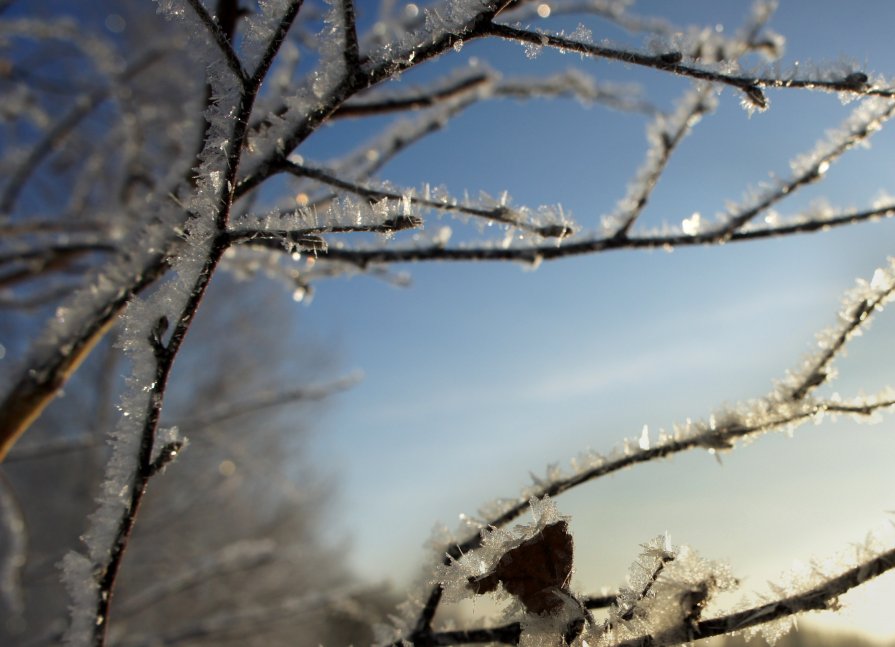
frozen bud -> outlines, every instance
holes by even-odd
[[[868,76],[861,72],[852,72],[843,79],[842,83],[847,86],[858,89],[863,88],[868,82]]]
[[[659,55],[657,58],[660,63],[668,65],[673,65],[677,64],[681,62],[683,57],[681,53],[676,51],[674,52],[670,52]]]

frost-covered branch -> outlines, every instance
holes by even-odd
[[[837,608],[838,597],[876,577],[895,568],[895,548],[867,560],[840,574],[824,581],[805,591],[731,614],[699,621],[693,626],[680,628],[666,633],[618,643],[622,647],[640,647],[681,644],[708,637],[732,633],[812,610],[828,610]]]
[[[888,87],[878,87],[870,83],[867,75],[861,72],[852,72],[839,79],[803,78],[782,78],[774,76],[736,76],[706,68],[696,67],[682,63],[683,55],[676,50],[656,55],[606,47],[563,36],[528,30],[492,22],[487,32],[491,35],[540,47],[545,46],[576,53],[650,68],[702,81],[733,87],[743,92],[745,101],[760,110],[767,109],[768,103],[762,89],[781,88],[814,89],[859,95],[889,98],[895,97],[895,89]]]
[[[505,205],[487,209],[445,200],[435,200],[416,196],[411,192],[399,192],[373,188],[344,180],[333,174],[306,164],[298,164],[287,161],[282,164],[286,171],[298,177],[306,177],[362,197],[374,202],[389,200],[400,202],[408,202],[412,205],[426,207],[448,212],[454,212],[483,218],[490,221],[501,222],[546,238],[551,237],[564,237],[572,234],[571,226],[541,225],[525,221],[522,214]]]
[[[12,29],[10,38],[44,38],[94,52],[106,86],[92,78],[69,83],[20,72],[24,62],[0,62],[0,76],[22,86],[2,110],[12,123],[11,140],[25,144],[0,160],[10,179],[1,196],[0,289],[60,269],[96,272],[67,300],[58,304],[0,407],[0,459],[122,313],[126,333],[121,344],[132,354],[133,371],[111,439],[111,455],[97,510],[85,533],[85,554],[67,556],[64,577],[73,595],[71,640],[103,645],[117,579],[150,480],[162,472],[184,445],[174,430],[160,428],[168,378],[213,276],[224,267],[246,275],[268,270],[305,296],[316,278],[359,270],[390,277],[383,266],[406,261],[506,260],[537,264],[544,260],[619,250],[687,247],[788,236],[892,216],[895,204],[884,200],[863,211],[810,210],[783,222],[771,208],[801,188],[822,179],[828,167],[854,145],[863,144],[895,111],[895,89],[855,68],[801,74],[743,72],[740,60],[746,53],[780,54],[781,40],[764,31],[772,3],[762,3],[744,28],[729,38],[719,28],[681,29],[628,14],[626,2],[610,0],[529,3],[514,0],[450,0],[425,6],[387,7],[366,35],[367,16],[353,0],[332,0],[322,15],[311,6],[298,23],[302,0],[264,0],[245,13],[237,0],[219,0],[216,17],[208,0],[158,0],[159,9],[186,22],[184,36],[201,41],[194,73],[157,88],[129,85],[141,71],[141,59],[122,69],[127,34],[109,40],[79,33],[77,22],[43,26],[38,19]],[[508,192],[495,199],[451,198],[444,189],[403,189],[373,178],[402,151],[441,129],[467,108],[489,99],[567,96],[655,116],[645,162],[602,232],[579,232],[560,208],[513,207]],[[839,132],[793,163],[791,174],[728,210],[716,226],[703,226],[697,213],[660,232],[640,231],[644,209],[694,121],[710,111],[719,86],[735,87],[753,108],[767,109],[766,89],[815,88],[862,99],[858,110]],[[856,400],[818,399],[813,391],[833,378],[832,364],[849,341],[895,294],[895,266],[882,268],[850,295],[838,325],[821,338],[821,350],[789,374],[766,397],[651,438],[646,430],[609,456],[587,455],[568,474],[553,468],[520,498],[491,508],[476,534],[446,546],[446,569],[494,539],[528,507],[529,496],[555,496],[606,474],[692,449],[727,451],[739,440],[828,415],[867,417],[895,408],[892,392]],[[573,71],[533,78],[506,77],[477,64],[459,73],[427,79],[425,86],[396,89],[386,82],[435,59],[455,55],[468,40],[497,38],[614,60],[697,81],[675,114],[664,115],[636,88],[598,84],[588,75]],[[705,621],[701,614],[710,589],[722,588],[711,573],[675,590],[679,607],[674,626],[655,629],[650,644],[672,643],[739,629],[811,608],[823,608],[841,591],[893,566],[891,552],[864,562],[862,570],[826,579],[823,585],[749,610]],[[541,607],[531,602],[543,593],[514,584],[523,605],[534,609],[561,606],[568,615],[558,634],[567,642],[598,631],[586,610],[612,603],[610,629],[635,627],[649,613],[653,598],[668,593],[667,571],[676,566],[677,555],[642,571],[646,575],[617,596],[576,599],[565,582],[547,582],[560,601]],[[593,44],[584,26],[570,36],[494,23],[575,11],[597,14],[630,32],[645,32],[656,37],[640,51]],[[432,627],[439,606],[447,599],[441,582],[430,591],[404,637],[421,646],[494,641],[517,644],[524,625],[441,632]],[[370,117],[369,123],[388,123],[370,143],[325,165],[305,162],[299,146],[328,123]],[[187,639],[259,624],[279,615],[326,607],[314,596],[200,620],[161,639]],[[211,407],[182,422],[193,429],[321,393],[300,388]],[[52,206],[49,214],[24,213],[41,180],[59,181],[58,192],[70,198],[67,209]],[[131,101],[118,125],[98,134],[88,117],[121,89],[122,104]],[[134,604],[150,604],[172,590],[191,586],[220,562],[143,591]],[[26,305],[57,295],[47,281],[0,295],[0,304]],[[458,580],[463,595],[481,585],[478,593],[517,575],[504,568]],[[89,88],[69,113],[40,92]],[[142,91],[158,100],[166,89],[179,88],[171,113],[140,104]],[[67,217],[92,213],[89,232],[73,235]],[[438,216],[460,224],[460,241],[450,244],[449,226],[431,227]],[[414,122],[392,120],[393,114],[424,110]],[[293,33],[323,23],[323,31],[310,39]],[[289,200],[269,199],[281,183],[290,187]],[[533,534],[509,549],[545,545]],[[114,182],[104,182],[107,168],[119,165]],[[61,172],[45,162],[59,151]],[[261,463],[247,467],[271,479]]]
[[[219,22],[210,14],[203,4],[201,0],[185,0],[201,21],[213,39],[224,58],[230,70],[242,83],[246,83],[249,77],[243,67],[239,57],[234,50],[230,40]]]
[[[644,209],[674,150],[690,130],[704,114],[713,109],[714,99],[710,86],[705,85],[696,89],[682,101],[676,113],[670,117],[661,116],[651,125],[648,134],[651,144],[645,164],[639,171],[626,196],[619,205],[618,225],[613,234],[614,237],[625,238],[638,217]]]
[[[735,212],[728,215],[726,221],[721,222],[718,227],[722,231],[729,234],[739,230],[746,224],[778,202],[804,186],[818,181],[829,169],[831,164],[853,147],[862,143],[881,128],[883,124],[895,114],[895,100],[867,99],[856,109],[840,129],[818,145],[815,150],[792,161],[791,166],[794,172],[792,177],[770,188],[752,200],[753,204],[748,205]]]
[[[878,269],[870,282],[862,281],[846,297],[840,325],[820,334],[822,341],[820,352],[804,361],[801,370],[789,375],[769,396],[740,408],[711,416],[708,421],[676,425],[670,434],[662,431],[654,441],[645,427],[637,442],[627,441],[608,458],[595,453],[573,462],[573,474],[565,475],[557,468],[551,468],[545,481],[538,480],[516,500],[493,505],[492,510],[483,512],[478,532],[461,541],[444,546],[444,563],[447,567],[486,544],[490,533],[505,527],[529,509],[532,501],[547,501],[582,484],[635,465],[667,457],[688,450],[702,448],[714,453],[732,449],[738,440],[777,429],[791,429],[824,413],[869,417],[880,411],[895,408],[895,397],[890,390],[875,398],[860,398],[850,403],[835,399],[825,401],[807,399],[809,391],[824,382],[829,375],[829,365],[859,329],[868,324],[870,316],[895,296],[895,257],[887,268]],[[657,551],[654,556],[661,557],[649,569],[640,589],[629,593],[623,610],[618,613],[618,620],[625,623],[633,618],[638,601],[647,597],[665,565],[673,556],[665,558],[667,551]],[[431,618],[443,597],[444,583],[440,582],[431,589],[413,632],[407,638],[416,644],[442,644],[426,642],[431,638]],[[788,606],[785,600],[779,608],[790,614],[815,607]],[[840,579],[825,583],[832,588],[823,591],[838,590]],[[808,600],[822,599],[824,603],[839,593],[832,593],[820,598],[808,596]],[[698,616],[688,616],[692,626],[697,626]],[[450,639],[459,639],[462,631]],[[675,628],[674,635],[679,635],[680,628]],[[511,632],[504,635],[512,638],[515,634]],[[895,565],[889,563],[882,571]]]
[[[605,643],[621,647],[654,647],[683,644],[689,644],[696,640],[738,632],[749,628],[787,618],[807,611],[836,609],[837,598],[852,589],[895,568],[895,548],[872,558],[848,570],[805,591],[722,616],[697,621],[693,623],[686,622],[658,634],[647,634],[635,639],[620,641],[609,640]],[[521,622],[512,622],[501,626],[475,629],[448,631],[430,631],[414,635],[411,642],[417,647],[428,647],[495,642],[512,645],[519,644],[523,629]],[[603,637],[598,634],[602,629],[598,627],[596,639]],[[398,647],[403,643],[395,642],[392,647]]]

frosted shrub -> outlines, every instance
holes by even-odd
[[[156,0],[168,26],[130,51],[108,34],[83,29],[74,19],[42,20],[21,17],[23,3],[0,2],[0,42],[12,52],[0,62],[5,92],[0,226],[3,230],[4,304],[25,309],[36,300],[50,302],[54,310],[0,404],[0,453],[6,454],[113,323],[119,322],[119,343],[132,362],[96,511],[86,522],[82,548],[67,555],[61,566],[72,601],[67,643],[103,645],[114,618],[113,592],[145,492],[185,445],[176,430],[159,428],[169,375],[210,282],[223,269],[248,280],[259,274],[279,279],[296,300],[308,300],[313,284],[326,277],[366,272],[400,283],[389,267],[412,261],[513,261],[534,268],[546,261],[613,250],[676,249],[799,235],[890,217],[895,205],[885,194],[864,210],[839,210],[824,201],[787,218],[774,209],[787,197],[824,180],[831,165],[883,129],[895,110],[895,91],[887,80],[845,63],[780,71],[784,38],[769,28],[775,3],[759,1],[746,25],[729,33],[715,26],[682,27],[638,15],[626,1],[444,0],[427,4],[383,2],[378,12],[353,0],[255,0]],[[575,550],[569,522],[554,503],[567,490],[622,469],[697,448],[719,456],[770,431],[787,430],[830,414],[873,420],[895,406],[892,390],[849,398],[821,394],[850,340],[863,331],[895,295],[895,260],[880,262],[878,268],[846,296],[836,325],[819,335],[815,352],[778,379],[769,394],[651,433],[648,427],[605,454],[585,451],[566,468],[554,464],[518,496],[485,503],[478,516],[434,541],[437,555],[421,586],[380,630],[381,642],[424,646],[490,642],[533,645],[666,645],[745,630],[777,639],[801,611],[832,608],[838,595],[895,566],[895,549],[884,543],[861,550],[858,560],[789,580],[763,598],[722,609],[717,596],[738,586],[728,567],[708,561],[663,535],[644,544],[622,589],[596,598],[570,589]],[[451,193],[441,186],[404,187],[376,178],[387,162],[476,104],[503,98],[525,99],[566,98],[648,116],[646,156],[612,213],[579,224],[564,207],[515,204],[507,191]],[[773,111],[768,94],[832,92],[855,104],[850,118],[790,164],[789,176],[768,180],[713,218],[694,211],[655,231],[644,226],[642,215],[683,142],[718,107],[722,91],[735,94],[749,112]],[[473,43],[491,39],[520,44],[529,58],[555,51],[663,74],[687,87],[669,114],[650,103],[648,88],[603,82],[582,69],[533,77],[504,75],[475,59],[442,76],[433,61],[468,55]],[[75,98],[66,113],[25,69],[28,51],[53,53],[60,42],[78,54],[91,82],[65,86]],[[376,138],[326,164],[307,158],[303,145],[313,133],[345,119],[384,118]],[[441,604],[493,594],[504,604],[501,618],[463,629],[435,626]],[[614,45],[597,31],[604,24],[633,35],[641,45]],[[33,186],[49,176],[64,198],[43,201]],[[87,255],[88,267],[74,286],[64,272]],[[404,72],[436,69],[411,88],[402,83]],[[572,13],[579,26],[569,29],[553,23]],[[529,510],[534,521],[510,527]],[[75,219],[90,225],[67,232]],[[152,72],[166,58],[164,75]]]

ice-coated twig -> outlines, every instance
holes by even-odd
[[[645,162],[637,174],[629,189],[628,194],[619,204],[619,215],[610,218],[619,222],[614,228],[613,237],[626,238],[631,228],[645,207],[654,188],[662,175],[673,152],[703,115],[713,109],[715,103],[713,92],[710,85],[702,85],[684,97],[675,113],[671,116],[659,115],[648,131],[650,145]]]
[[[242,84],[246,83],[249,77],[243,66],[228,37],[217,20],[211,16],[200,0],[185,0],[201,21],[212,37],[227,64],[228,68],[235,74]]]
[[[583,470],[574,475],[547,483],[535,491],[525,493],[532,496],[547,496],[554,497],[582,484],[608,475],[640,463],[645,463],[694,449],[722,450],[731,448],[736,440],[781,428],[790,428],[814,419],[820,413],[829,412],[868,417],[876,412],[895,408],[895,399],[886,398],[875,401],[849,404],[833,401],[816,402],[799,407],[791,406],[785,413],[776,413],[772,411],[753,422],[744,424],[734,417],[730,422],[722,421],[697,427],[678,438],[670,438],[645,449],[633,449],[629,446],[618,457],[606,459],[596,459],[594,466]],[[488,520],[486,526],[502,527],[522,515],[529,504],[521,499],[518,504],[511,507],[498,517]],[[481,541],[477,535],[449,548],[449,554],[456,557],[477,547]]]
[[[402,94],[366,97],[362,96],[355,100],[347,101],[334,111],[333,118],[354,118],[427,108],[478,88],[483,85],[493,83],[493,75],[479,71],[475,71],[471,74],[462,76],[446,84],[442,82],[432,87]]]
[[[895,256],[890,261],[888,268],[878,268],[870,281],[859,281],[857,287],[848,294],[840,315],[840,327],[823,332],[819,337],[820,353],[806,361],[800,369],[788,377],[781,386],[781,396],[784,400],[799,401],[804,399],[815,389],[829,380],[832,375],[831,365],[834,359],[840,355],[848,341],[864,327],[873,313],[882,309],[884,305],[895,296]]]
[[[746,206],[732,213],[718,225],[716,229],[727,235],[739,230],[746,224],[778,202],[802,187],[820,180],[832,164],[847,151],[863,142],[880,129],[885,121],[895,115],[895,101],[872,98],[863,101],[838,131],[816,147],[815,151],[799,157],[791,163],[794,173],[790,178],[781,182],[753,200],[754,204]]]
[[[19,437],[38,416],[109,328],[129,300],[152,284],[170,268],[164,254],[154,255],[140,270],[122,277],[115,272],[88,288],[89,292],[97,297],[99,302],[87,312],[72,311],[70,325],[60,332],[52,329],[45,331],[46,342],[56,342],[44,348],[37,344],[29,365],[30,370],[24,371],[8,391],[0,407],[0,461]]]
[[[496,23],[490,23],[488,33],[495,36],[537,46],[546,46],[587,55],[646,67],[698,80],[730,86],[744,92],[746,101],[759,109],[765,109],[768,103],[761,88],[791,88],[812,89],[888,98],[895,97],[895,89],[888,87],[876,87],[868,84],[867,76],[859,72],[851,73],[838,80],[812,79],[787,79],[770,76],[737,76],[681,63],[682,57],[681,52],[671,52],[655,55],[645,54],[634,51],[610,48],[558,35],[524,29]]]
[[[523,244],[507,247],[491,244],[472,244],[460,246],[420,245],[397,247],[331,247],[320,256],[327,259],[351,264],[365,269],[372,265],[422,261],[443,261],[452,262],[475,261],[514,261],[530,264],[576,256],[628,249],[672,249],[700,246],[715,245],[722,242],[739,242],[824,231],[829,227],[846,225],[895,215],[892,206],[855,214],[845,215],[837,220],[816,219],[792,224],[745,230],[727,237],[720,232],[704,232],[693,236],[681,233],[631,236],[623,239],[611,237],[567,238],[559,246],[554,243]]]
[[[650,549],[644,546],[645,552],[636,564],[641,570],[648,567],[642,562],[648,558],[650,570],[644,574],[642,586],[637,590],[628,592],[626,596],[619,595],[618,619],[622,621],[631,621],[635,616],[639,604],[649,596],[658,579],[663,572],[667,564],[675,559],[674,551],[668,549],[662,550]],[[625,604],[625,608],[623,610],[621,604]],[[613,626],[610,619],[609,627]]]
[[[890,549],[852,568],[805,591],[728,615],[698,621],[684,632],[676,629],[663,634],[618,643],[618,647],[653,647],[659,645],[676,645],[704,638],[730,633],[807,611],[833,609],[837,598],[852,589],[895,568],[895,549]]]
[[[372,201],[390,200],[397,201],[407,201],[411,204],[449,212],[455,212],[504,223],[539,235],[543,237],[562,238],[570,235],[574,232],[570,226],[540,225],[523,220],[522,213],[507,206],[499,206],[491,208],[482,208],[450,201],[434,200],[416,196],[409,192],[400,192],[382,189],[378,189],[344,180],[337,176],[307,164],[298,164],[287,161],[282,164],[286,171],[298,177],[306,177],[365,198]]]
[[[286,37],[295,21],[303,4],[303,0],[289,0],[289,4],[278,22],[276,27],[253,74],[247,84],[247,93],[254,95],[259,91],[261,84],[266,77],[277,54],[285,41]]]

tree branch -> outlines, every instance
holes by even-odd
[[[251,94],[256,94],[261,84],[266,77],[275,57],[283,43],[303,4],[303,0],[292,0],[289,6],[280,20],[276,29],[256,69],[248,83],[248,89]]]
[[[619,643],[619,647],[647,647],[688,643],[694,640],[730,633],[810,610],[825,610],[833,607],[837,598],[852,589],[890,570],[895,568],[895,548],[850,569],[839,575],[803,592],[742,611],[715,618],[699,621],[691,628],[679,628],[658,636],[647,636],[635,640]]]
[[[760,109],[767,108],[767,100],[761,88],[787,88],[814,89],[868,96],[876,96],[888,98],[895,96],[895,89],[869,86],[867,76],[857,71],[837,81],[817,79],[786,79],[758,76],[736,76],[682,64],[682,55],[676,51],[658,55],[648,55],[630,51],[610,48],[583,42],[562,36],[531,31],[492,22],[487,30],[488,34],[515,41],[541,46],[547,46],[562,50],[641,66],[699,80],[730,86],[743,92],[747,101]]]
[[[209,14],[207,10],[200,0],[186,0],[214,40],[228,67],[244,87],[249,82],[249,77],[242,64],[221,24]]]
[[[572,227],[552,225],[538,225],[524,221],[519,213],[508,207],[504,206],[487,209],[460,204],[416,197],[409,192],[403,193],[381,189],[376,189],[344,180],[321,169],[307,165],[284,161],[283,166],[284,170],[298,177],[307,177],[365,198],[371,201],[389,200],[400,201],[408,200],[412,204],[449,212],[457,212],[507,224],[544,237],[562,238],[573,234]]]
[[[360,71],[360,58],[357,29],[355,9],[353,0],[341,0],[343,28],[345,41],[344,58],[347,74],[352,76],[356,74]]]

